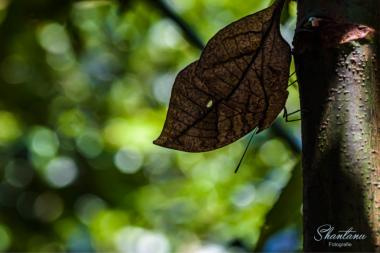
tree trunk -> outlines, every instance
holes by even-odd
[[[377,0],[298,0],[298,17],[296,33],[294,41],[294,54],[300,91],[302,116],[303,168],[303,178],[304,252],[342,251],[347,252],[367,252],[380,251],[379,229],[380,185],[380,164],[379,160],[380,144],[378,133],[380,129],[380,91],[379,68],[377,58],[379,44],[378,33],[380,2]],[[347,23],[363,25],[375,29],[373,35],[360,39],[344,39],[351,35],[343,29]],[[320,21],[318,26],[304,29],[304,25],[312,17],[321,18],[328,21]],[[334,234],[343,236],[350,227],[354,232],[349,232],[348,235],[365,235],[365,239],[352,239],[347,235],[342,239],[334,239]],[[324,225],[324,229],[330,226],[334,229],[329,234],[316,231]],[[332,24],[341,28],[335,32],[327,27]],[[332,243],[347,243],[344,247],[336,247]],[[347,43],[336,43],[338,36]],[[357,31],[367,28],[356,26]]]

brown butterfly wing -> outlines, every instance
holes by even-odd
[[[199,60],[191,64],[178,74],[173,87],[167,116],[163,131],[154,144],[172,149],[190,152],[203,152],[217,149],[227,145],[243,137],[259,126],[259,133],[270,126],[284,107],[288,95],[287,88],[291,55],[290,47],[280,34],[279,26],[281,11],[285,0],[278,0],[274,5],[262,11],[244,18],[228,26],[217,33],[208,43]]]

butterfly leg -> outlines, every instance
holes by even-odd
[[[308,110],[298,110],[294,112],[288,114],[286,107],[284,107],[284,111],[283,118],[286,118],[286,122],[291,122],[300,121],[302,118],[302,113],[305,112],[309,112]],[[290,116],[296,113],[300,112],[301,111],[301,119],[291,120],[288,119],[288,116]]]
[[[288,85],[288,87],[292,86],[292,85],[298,81],[299,80],[295,80],[295,81]]]
[[[301,111],[302,110],[298,110],[294,112],[288,114],[286,107],[284,107],[284,111],[283,118],[286,118],[286,122],[293,122],[301,120],[302,119],[290,120],[289,121],[288,116],[290,116]]]

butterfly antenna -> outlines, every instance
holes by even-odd
[[[254,135],[256,134],[259,129],[260,128],[256,127],[253,132],[249,142],[241,159],[235,171],[236,174],[242,162],[247,151],[252,140]]]

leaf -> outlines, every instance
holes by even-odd
[[[273,235],[279,231],[287,227],[292,224],[296,223],[300,223],[302,220],[301,208],[302,204],[302,162],[300,159],[293,168],[292,175],[288,183],[283,189],[281,195],[268,213],[266,217],[266,221],[261,230],[260,236],[258,241],[256,245],[255,252],[261,252],[262,248],[267,240]]]
[[[208,43],[199,60],[191,64],[179,73],[173,86],[168,112],[163,131],[154,144],[176,150],[191,152],[203,152],[217,149],[227,145],[246,135],[258,126],[260,132],[264,130],[270,126],[284,107],[288,95],[287,88],[291,55],[290,47],[280,34],[279,24],[282,10],[285,0],[277,0],[272,6],[257,13],[246,17],[229,25],[217,33]]]

